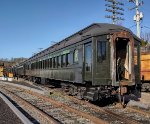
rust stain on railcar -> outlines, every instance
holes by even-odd
[[[113,72],[116,72],[116,62],[117,64],[116,57],[116,40],[117,42],[118,38],[126,39],[130,42],[129,43],[131,54],[129,56],[129,60],[130,62],[126,65],[127,67],[130,71],[127,72],[126,70],[125,74],[125,78],[129,79],[130,80],[134,79],[135,78],[134,75],[134,71],[133,67],[134,69],[134,64],[132,63],[134,63],[133,59],[134,51],[133,47],[134,49],[134,39],[132,35],[133,34],[129,34],[131,33],[124,31],[120,31],[122,32],[117,32],[113,33],[112,37],[112,41],[111,45],[114,45],[112,46],[113,48],[111,50],[112,56],[112,60],[115,60],[113,61],[112,62],[112,78],[115,82],[116,77],[116,73]],[[134,83],[131,81],[127,81],[129,82],[122,82],[122,85],[131,85]],[[131,67],[128,65],[132,65]]]

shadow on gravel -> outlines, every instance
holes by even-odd
[[[91,102],[91,103],[101,107],[103,107],[111,105],[116,105],[114,104],[119,103],[119,101],[118,97],[114,98],[116,97],[112,98],[103,98],[103,99],[99,101]],[[139,101],[139,98],[135,95],[131,94],[133,95],[125,95],[124,98],[125,101],[124,101],[126,105],[131,101],[129,100],[135,101]]]
[[[91,103],[101,107],[103,107],[111,105],[116,104],[117,100],[118,99],[112,98],[103,98],[103,99],[99,101],[91,102]]]

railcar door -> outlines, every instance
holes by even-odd
[[[90,42],[91,43],[86,43],[84,46],[84,81],[86,81],[91,82],[92,80],[92,43]]]
[[[117,40],[116,43],[116,81],[127,79],[125,80],[129,80],[129,76],[131,75],[131,70],[130,72],[131,68],[131,64],[129,63],[131,63],[129,58],[131,53],[130,54],[130,49],[129,40],[127,39],[119,39],[121,40]]]
[[[109,80],[110,76],[109,76],[110,74],[109,69],[110,65],[109,67],[109,62],[108,55],[109,57],[108,43],[105,37],[99,37],[96,42],[95,55],[95,59],[94,57],[95,61],[94,76],[94,81],[93,85],[109,85]]]

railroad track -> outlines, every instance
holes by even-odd
[[[108,109],[108,111],[112,111],[114,113],[119,114],[117,115],[124,117],[122,118],[127,118],[125,117],[132,119],[130,120],[134,120],[138,122],[138,123],[145,124],[149,124],[150,122],[150,113],[140,109],[138,109],[131,107],[127,107],[124,109],[122,109],[121,105],[116,104],[118,105],[114,106],[111,106],[106,108],[106,112]]]
[[[43,111],[38,108],[27,101],[21,97],[12,92],[11,91],[4,88],[2,91],[5,96],[9,98],[8,99],[14,104],[17,104],[17,109],[19,105],[19,108],[22,108],[20,109],[19,110],[33,123],[37,123],[35,124],[42,123],[58,124],[59,124],[59,121],[50,116]]]
[[[62,111],[66,110],[77,115],[79,115],[75,117],[79,119],[82,115],[82,123],[93,123],[100,124],[100,123],[127,124],[127,123],[134,124],[141,123],[141,121],[139,121],[128,116],[119,114],[114,111],[115,109],[106,108],[104,109],[85,101],[79,100],[71,96],[66,96],[64,92],[64,95],[63,92],[59,93],[56,92],[60,92],[60,89],[59,91],[55,90],[57,89],[45,88],[51,92],[51,95],[48,97],[35,93],[24,90],[17,88],[12,89],[12,86],[11,89],[9,88],[6,89],[9,90],[13,93],[20,96],[22,98],[29,102],[33,105],[38,107],[41,110],[51,115],[55,115],[55,114],[51,112],[48,113],[49,108],[51,110],[57,111],[56,113],[60,115],[60,114],[63,115],[61,112]],[[62,123],[68,123],[66,122],[65,122],[60,118],[56,116],[51,116],[54,118],[58,120]],[[73,122],[70,118],[71,115],[66,117],[66,120],[71,123]],[[57,108],[57,109],[49,107],[53,105]],[[34,99],[31,97],[35,97]],[[76,122],[80,122],[78,121],[76,120]],[[62,108],[62,110],[59,109]],[[62,117],[65,118],[64,116]],[[55,93],[53,93],[54,91]],[[37,99],[38,97],[38,101]],[[114,106],[113,108],[115,108]],[[69,121],[68,119],[69,117]],[[117,109],[116,110],[117,112]],[[75,122],[75,119],[74,121]]]
[[[43,117],[40,117],[41,121],[40,123],[63,123],[68,124],[72,123],[93,124],[91,123],[100,124],[106,124],[108,123],[100,119],[83,112],[77,110],[65,105],[61,103],[59,103],[53,100],[43,96],[39,94],[34,93],[29,91],[17,89],[18,90],[11,88],[13,87],[9,88],[3,87],[2,92],[3,92],[13,99],[14,99],[22,105],[28,106],[26,108],[26,109],[28,108],[35,112],[34,109],[37,109],[38,114],[40,111],[40,115]],[[31,107],[35,106],[34,107],[34,108]]]
[[[129,112],[130,111],[138,113],[144,115],[148,117],[150,117],[150,110],[148,109],[143,109],[138,107],[130,106],[126,108]]]
[[[85,101],[77,99],[77,98],[70,96],[66,96],[70,99],[75,102],[76,105],[77,103],[83,105],[85,105],[89,107],[95,111],[99,113],[103,112],[104,113],[111,118],[111,117],[115,118],[115,120],[119,122],[120,121],[122,121],[122,123],[131,123],[129,124],[134,123],[134,124],[137,123],[150,123],[150,115],[149,111],[143,110],[138,108],[128,107],[125,109],[124,110],[120,104],[115,105],[117,106],[105,107],[105,109],[104,109],[100,107],[95,105],[88,102],[85,103]],[[60,93],[65,95],[62,95],[66,97],[65,92],[63,92],[60,90],[57,91],[57,89],[53,89],[49,88],[50,91],[57,92],[62,92]],[[84,108],[83,111],[86,110],[88,110],[88,108]],[[111,120],[108,122],[112,121],[112,123],[114,123],[116,122]],[[68,103],[66,104],[70,105],[74,103],[70,103],[68,104]],[[117,110],[121,111],[118,114]],[[112,107],[114,109],[109,109]],[[66,100],[62,100],[64,101],[66,102]],[[46,89],[48,90],[47,86]]]
[[[98,118],[100,118],[108,122],[109,123],[124,123],[136,124],[139,122],[137,121],[129,118],[124,116],[124,117],[121,116],[109,110],[104,109],[92,104],[88,102],[83,101],[71,96],[67,96],[64,91],[63,93],[62,90],[58,89],[57,91],[57,89],[53,89],[52,87],[52,89],[44,86],[41,86],[47,90],[50,90],[51,95],[49,96],[50,98],[58,101],[63,103],[64,104],[68,106],[70,106],[76,109],[81,110],[84,112],[94,116]],[[51,92],[56,92],[59,94],[54,94]],[[58,97],[55,96],[58,95]]]

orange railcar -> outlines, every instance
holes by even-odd
[[[3,66],[0,66],[0,77],[4,76],[3,75]]]
[[[144,91],[150,91],[150,49],[145,49],[143,50],[142,48],[141,55],[141,75],[142,89]]]

